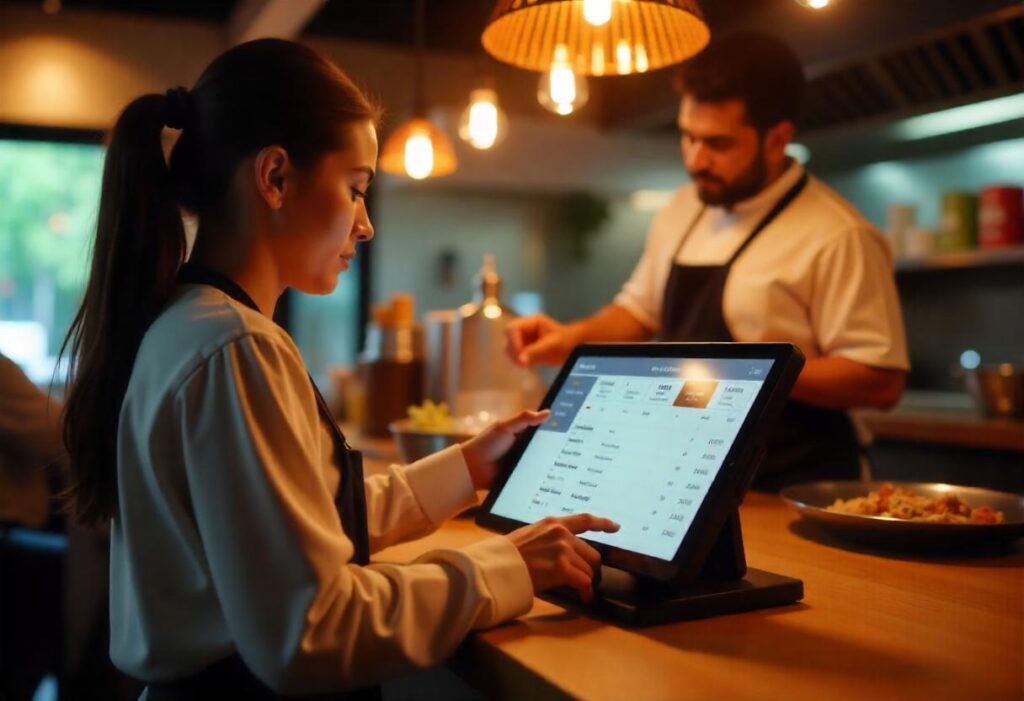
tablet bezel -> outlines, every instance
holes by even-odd
[[[645,577],[661,581],[685,581],[696,577],[727,518],[739,506],[757,467],[755,457],[763,444],[767,428],[776,420],[804,363],[804,357],[794,345],[783,343],[658,343],[601,344],[578,345],[564,364],[541,404],[541,409],[549,408],[580,357],[639,357],[685,359],[768,359],[774,361],[767,377],[696,514],[671,561],[584,539],[599,551],[605,564]],[[483,527],[504,533],[517,529],[527,523],[492,513],[492,508],[537,429],[531,428],[521,434],[502,461],[496,481],[477,515],[476,522]]]

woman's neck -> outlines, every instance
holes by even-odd
[[[223,231],[199,226],[195,245],[189,260],[225,275],[241,287],[253,300],[263,315],[272,318],[277,301],[285,289],[275,262],[266,247],[259,244],[259,237],[239,235],[234,232]]]

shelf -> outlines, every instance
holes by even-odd
[[[916,392],[908,391],[900,405],[891,411],[858,410],[854,413],[876,440],[945,445],[1024,453],[1024,421],[1011,419],[994,419],[981,416],[974,408],[969,396],[961,393]]]
[[[921,258],[897,258],[895,266],[897,272],[906,272],[949,269],[960,269],[1012,265],[1024,265],[1024,245],[999,249],[984,249],[943,253]]]

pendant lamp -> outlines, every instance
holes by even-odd
[[[414,117],[402,124],[388,137],[383,146],[379,161],[380,168],[385,172],[407,176],[419,180],[447,175],[455,171],[457,164],[454,148],[449,138],[426,117],[424,90],[424,35],[425,7],[424,0],[416,0],[416,52],[414,98]]]
[[[680,62],[699,52],[710,40],[710,32],[696,0],[498,0],[482,36],[483,47],[497,60],[528,70],[550,72],[553,60],[564,58],[574,73],[587,76],[620,75],[645,72]]]

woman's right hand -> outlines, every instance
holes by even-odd
[[[617,532],[620,525],[608,519],[584,513],[561,517],[549,517],[511,532],[507,536],[518,549],[529,570],[535,593],[554,587],[568,585],[578,590],[583,601],[588,603],[593,597],[593,582],[595,570],[600,567],[600,555],[597,550],[577,537],[581,533],[592,531]]]

